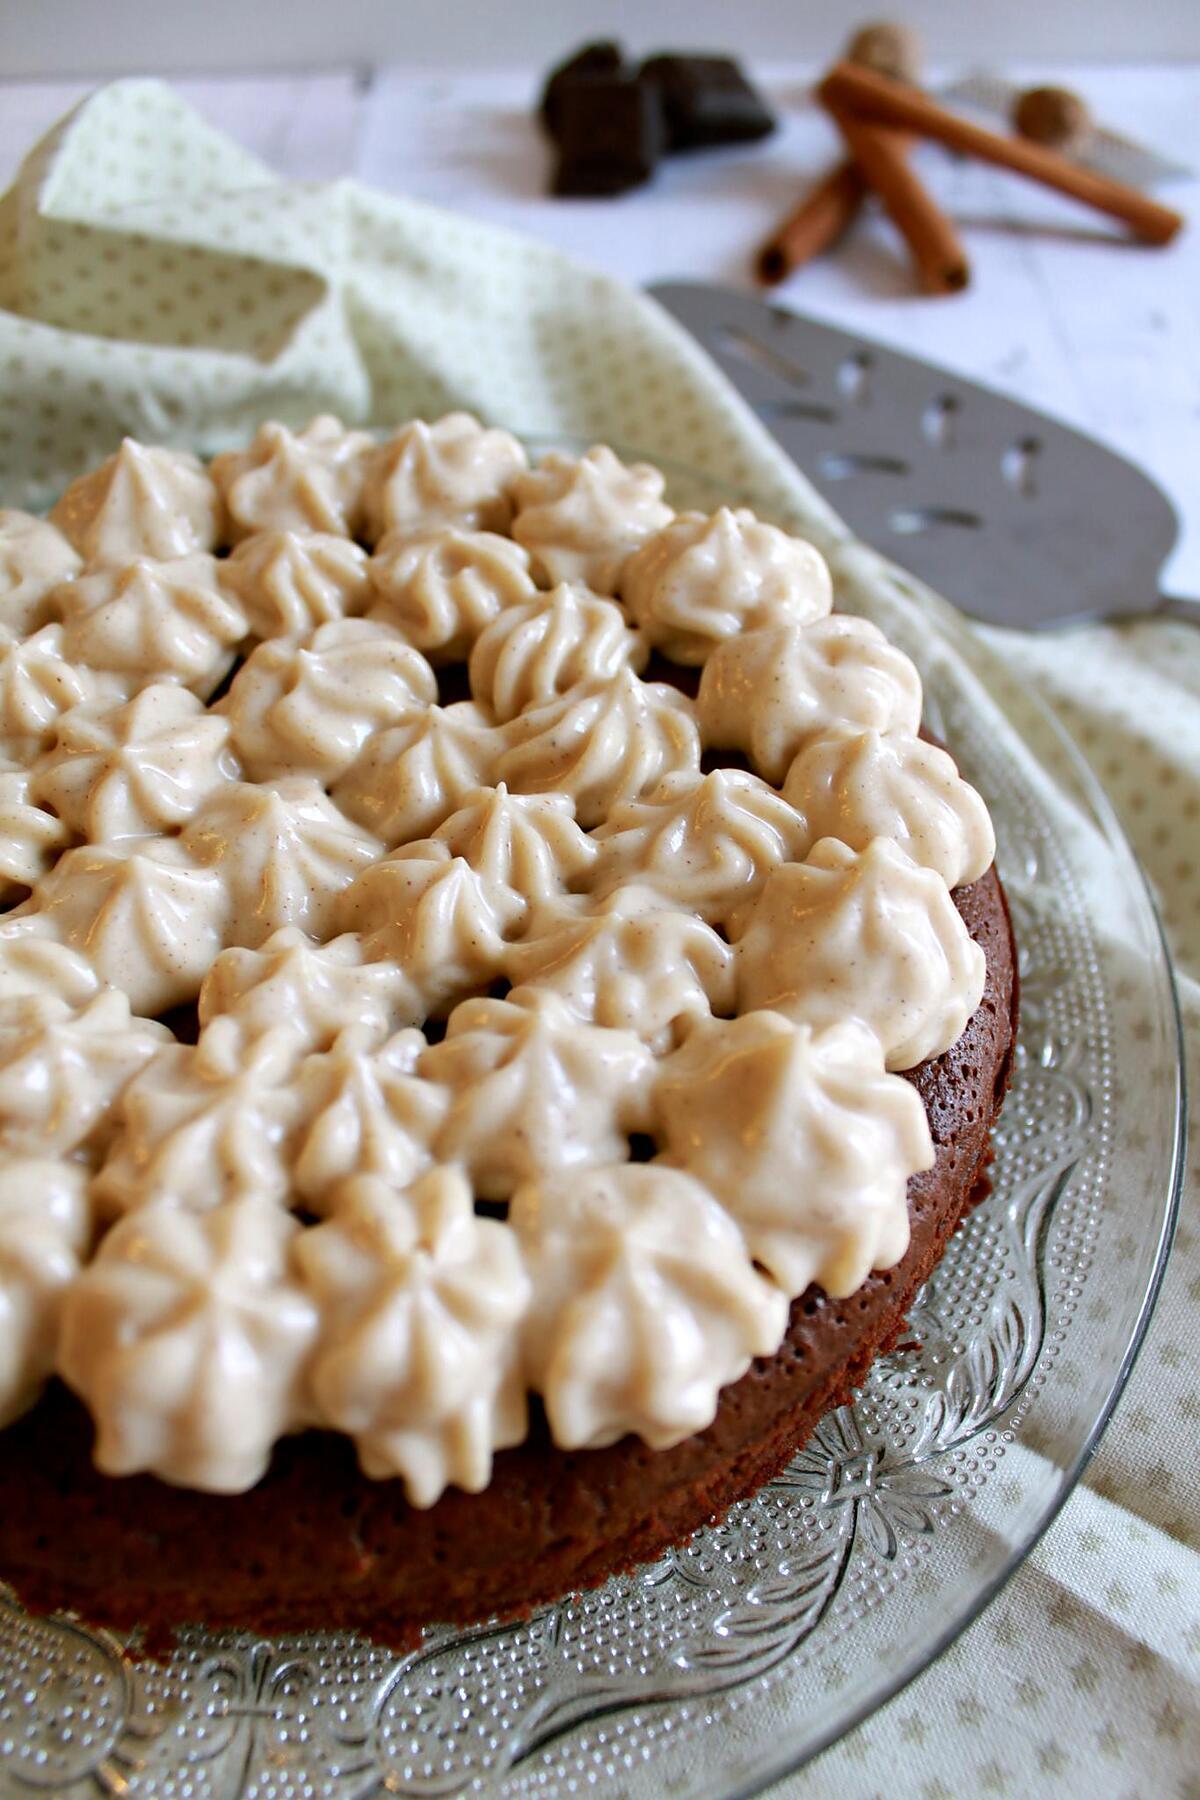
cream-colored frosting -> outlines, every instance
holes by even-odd
[[[921,679],[912,661],[867,620],[835,614],[806,627],[787,625],[767,626],[732,637],[719,644],[704,665],[696,706],[705,747],[735,748],[748,752],[758,773],[780,786],[794,757],[812,739],[839,730],[917,731],[922,701]]]
[[[529,600],[538,592],[529,571],[529,555],[509,538],[492,532],[437,528],[415,534],[405,529],[387,535],[377,546],[368,568],[375,597],[370,613],[398,629],[406,640],[439,664],[465,659],[482,630],[503,610]]]
[[[494,1451],[525,1436],[527,1389],[539,1390],[560,1445],[602,1445],[630,1432],[663,1447],[709,1423],[723,1386],[780,1344],[790,1300],[814,1280],[840,1298],[904,1255],[908,1182],[933,1156],[918,1090],[891,1073],[950,1047],[981,997],[986,969],[949,893],[991,860],[991,823],[948,757],[919,740],[920,677],[873,625],[829,614],[829,575],[814,549],[743,512],[673,515],[658,472],[600,449],[528,467],[516,439],[458,415],[405,427],[385,446],[325,418],[295,434],[277,425],[213,465],[131,444],[69,493],[53,522],[0,514],[0,900],[31,890],[0,922],[0,1423],[30,1402],[53,1367],[93,1413],[100,1467],[235,1493],[259,1479],[278,1435],[313,1423],[352,1434],[367,1475],[401,1478],[414,1504],[488,1483]],[[639,678],[652,645],[702,668],[697,699]],[[153,1018],[198,999],[200,1040],[189,1047]],[[700,769],[702,747],[748,753],[757,772]],[[440,705],[466,675],[471,699]],[[240,656],[228,695],[206,706]]]
[[[418,1029],[402,1029],[382,1044],[362,1026],[347,1026],[327,1051],[307,1057],[296,1079],[303,1125],[292,1169],[293,1186],[318,1213],[325,1215],[335,1203],[340,1183],[357,1176],[376,1177],[402,1189],[422,1174],[434,1160],[432,1147],[446,1110],[448,1095],[431,1081],[420,1078],[415,1071],[427,1041]]]
[[[371,600],[366,552],[350,540],[333,534],[277,530],[249,537],[222,565],[222,580],[244,611],[249,631],[258,639],[305,638],[319,626],[363,613]]]
[[[545,907],[527,941],[511,946],[505,963],[512,983],[551,989],[562,996],[580,1019],[620,1030],[633,1030],[657,1051],[669,1047],[675,1030],[693,1016],[732,1012],[734,997],[734,957],[729,945],[698,917],[667,905],[654,890],[634,885],[618,888],[599,902],[569,901]]]
[[[176,681],[206,699],[225,677],[248,630],[246,616],[236,599],[224,588],[217,559],[200,553],[166,562],[141,560],[86,574],[56,591],[64,618],[63,653],[69,661],[116,676],[129,692],[156,680]]]
[[[660,1064],[655,1091],[655,1111],[664,1159],[699,1178],[738,1223],[750,1254],[791,1299],[817,1281],[836,1299],[854,1293],[873,1269],[891,1268],[905,1254],[909,1240],[907,1178],[934,1165],[933,1147],[921,1099],[912,1084],[885,1071],[881,1044],[869,1029],[849,1019],[816,1032],[770,1011],[755,1011],[730,1021],[698,1021],[681,1047]]]
[[[503,723],[580,685],[593,686],[608,681],[622,669],[642,670],[650,650],[643,638],[628,628],[619,607],[577,585],[563,584],[523,604],[509,606],[482,632],[469,659],[472,694]]]
[[[851,1017],[865,1023],[882,1040],[888,1069],[906,1069],[945,1051],[958,1039],[982,997],[986,971],[983,951],[971,938],[941,877],[919,866],[891,839],[876,838],[860,853],[833,839],[820,840],[803,863],[785,865],[773,871],[749,912],[736,950],[739,1011],[767,1008],[819,1029]]]
[[[187,452],[142,444],[127,436],[118,450],[95,470],[71,483],[49,516],[53,525],[57,526],[89,566],[127,563],[138,558],[170,559],[213,550],[219,539],[222,515],[220,498],[211,478],[196,457]]]
[[[435,1014],[455,1000],[486,985],[503,971],[507,954],[506,931],[515,927],[508,890],[481,874],[439,842],[427,841],[402,848],[362,872],[341,898],[334,916],[340,929],[361,934],[367,958],[382,957],[398,963],[413,982],[425,1015]]]
[[[372,454],[366,496],[368,532],[373,542],[396,530],[414,534],[441,527],[503,532],[511,521],[513,484],[527,467],[527,456],[518,441],[505,430],[484,427],[472,415],[457,411],[431,423],[416,420],[404,426]]]
[[[614,807],[592,838],[600,851],[590,888],[601,896],[628,882],[655,889],[664,901],[697,913],[709,923],[722,923],[736,907],[754,896],[773,867],[800,857],[810,841],[803,818],[765,782],[745,771],[721,768],[706,775],[687,773],[668,775],[647,799]]]
[[[216,870],[227,894],[230,911],[227,942],[255,948],[283,926],[296,924],[317,937],[331,934],[337,897],[382,851],[382,846],[341,812],[311,777],[291,776],[269,784],[227,783],[212,792],[183,834],[182,845],[206,870]]]
[[[978,792],[962,779],[952,758],[944,750],[906,731],[841,733],[814,740],[793,762],[784,785],[784,795],[808,821],[810,843],[829,836],[862,851],[874,837],[891,837],[922,867],[935,871],[950,889],[978,879],[992,864],[996,839],[988,812]]]
[[[83,562],[66,537],[49,521],[19,510],[0,510],[0,625],[16,636],[25,636],[54,619],[51,597],[55,586],[76,576]]]
[[[334,799],[347,814],[390,847],[414,840],[434,831],[480,787],[486,785],[504,740],[474,703],[465,701],[446,706],[432,706],[399,725],[375,734],[332,790]]]
[[[626,465],[607,446],[595,446],[579,459],[552,452],[515,483],[516,513],[511,535],[530,552],[535,572],[550,585],[578,581],[600,595],[615,595],[626,560],[651,536],[668,524],[674,514],[662,498],[665,482],[661,472],[646,463]]]
[[[832,583],[827,563],[814,546],[756,518],[752,511],[723,507],[713,514],[683,513],[646,542],[624,567],[620,591],[635,622],[641,626],[648,640],[669,657],[684,664],[703,664],[717,643],[760,625],[807,625],[828,614],[832,605]]]
[[[106,1475],[151,1472],[170,1482],[211,1492],[236,1493],[251,1487],[264,1475],[275,1439],[306,1418],[302,1376],[317,1334],[316,1308],[291,1274],[290,1258],[301,1227],[282,1209],[240,1200],[199,1215],[174,1206],[144,1208],[119,1222],[104,1238],[93,1261],[69,1288],[62,1307],[58,1371],[85,1402],[96,1425],[95,1461]]]
[[[55,936],[88,959],[101,982],[124,990],[136,1012],[152,1016],[194,998],[207,971],[226,940],[230,911],[229,896],[218,872],[200,865],[176,839],[126,840],[68,850],[34,888],[31,902]]]
[[[86,1192],[86,1171],[77,1164],[37,1157],[8,1159],[0,1165],[0,1429],[31,1406],[54,1367],[58,1346],[60,1312],[64,1295],[77,1275],[89,1246],[91,1217]]]
[[[574,800],[578,822],[586,829],[601,823],[615,805],[644,797],[669,773],[699,769],[699,737],[691,701],[666,684],[645,683],[626,666],[604,683],[574,689],[521,715],[510,726],[507,746],[495,764],[495,776],[517,792],[565,792]]]
[[[524,1331],[525,1367],[544,1400],[555,1442],[566,1449],[600,1447],[633,1432],[654,1449],[667,1448],[711,1424],[721,1388],[743,1375],[753,1357],[775,1353],[787,1324],[787,1302],[780,1291],[756,1273],[736,1224],[701,1183],[682,1171],[655,1162],[547,1175],[516,1190],[508,1219],[521,1243],[535,1292]]]
[[[309,1373],[318,1419],[354,1437],[363,1471],[374,1478],[400,1475],[412,1505],[430,1507],[449,1484],[477,1493],[488,1485],[494,1451],[521,1441],[527,1428],[524,1386],[514,1356],[515,1329],[529,1301],[530,1286],[513,1233],[497,1222],[474,1216],[470,1186],[455,1168],[432,1169],[404,1192],[367,1177],[345,1184],[333,1219],[305,1233],[297,1245],[297,1259],[322,1315],[320,1337]]]
[[[242,1033],[233,1017],[221,1016],[205,1027],[195,1045],[172,1044],[155,1056],[125,1088],[116,1113],[116,1129],[108,1155],[93,1184],[93,1200],[107,1213],[125,1213],[152,1204],[205,1212],[227,1201],[279,1202],[287,1198],[289,1141],[301,1117],[294,1076],[302,1047],[286,1022],[252,1038]]]
[[[173,683],[151,683],[123,705],[109,711],[79,706],[60,719],[54,742],[35,767],[31,792],[39,803],[51,809],[78,838],[94,843],[167,831],[184,824],[213,789],[234,778],[237,768],[228,752],[229,720],[208,711],[191,692]]]
[[[327,786],[348,768],[372,733],[397,723],[437,701],[436,678],[423,656],[386,625],[365,619],[347,618],[322,625],[303,640],[272,639],[259,645],[239,671],[219,708],[231,721],[233,747],[248,779],[269,781],[289,774],[307,774]]]
[[[360,938],[350,933],[320,944],[296,926],[286,926],[272,934],[258,950],[232,946],[220,954],[206,975],[199,994],[199,1016],[202,1026],[222,1015],[232,1015],[242,1031],[256,1037],[284,1022],[307,1051],[327,1050],[340,1032],[352,1027],[372,1042],[379,1042],[396,1027],[420,1019],[420,1009],[410,978],[394,962],[365,960]]]
[[[112,1110],[128,1081],[173,1040],[169,1031],[160,1024],[132,1016],[126,993],[107,987],[76,1008],[51,996],[26,994],[0,999],[0,1147],[5,1153],[32,1157],[63,1154],[103,1143],[110,1132]]]
[[[276,422],[264,422],[247,448],[218,455],[211,464],[211,475],[226,504],[234,541],[259,532],[325,533],[351,537],[361,524],[366,466],[375,443],[368,432],[349,430],[331,415],[319,415],[297,433]]]
[[[0,997],[6,1002],[24,994],[63,1000],[70,1008],[81,1006],[98,992],[102,983],[89,959],[59,939],[52,923],[42,914],[23,907],[0,918]]]
[[[450,1013],[445,1040],[425,1050],[420,1062],[420,1073],[448,1089],[451,1104],[435,1146],[439,1159],[465,1166],[477,1194],[490,1199],[507,1198],[520,1183],[559,1171],[621,1161],[628,1153],[628,1135],[646,1129],[653,1058],[634,1033],[583,1025],[570,1004],[554,992],[520,987],[506,1000],[483,998],[465,1000]]]
[[[433,838],[454,856],[460,857],[489,882],[508,890],[499,908],[511,931],[524,926],[533,910],[575,888],[584,886],[597,856],[594,842],[574,821],[573,803],[566,794],[510,794],[504,784],[474,791],[463,806],[438,827]]]
[[[18,767],[11,769],[0,768],[0,905],[17,897],[49,869],[59,851],[71,841],[70,834],[61,820],[38,805],[30,790],[31,776],[28,770]],[[0,974],[0,992],[4,991]]]
[[[8,762],[26,765],[52,740],[61,714],[92,699],[99,690],[88,671],[76,667],[64,654],[63,627],[51,623],[25,639],[0,642],[0,754]]]

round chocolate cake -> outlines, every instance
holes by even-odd
[[[296,435],[277,425],[212,464],[130,443],[68,492],[48,520],[0,514],[0,880],[0,1449],[0,1571],[28,1604],[147,1631],[154,1647],[185,1621],[280,1630],[346,1626],[404,1645],[430,1623],[516,1613],[654,1555],[766,1481],[901,1332],[908,1307],[967,1208],[986,1191],[990,1132],[1007,1081],[1015,1031],[1016,961],[985,808],[944,751],[921,735],[917,670],[867,622],[833,613],[829,574],[813,547],[745,513],[672,514],[658,472],[599,450],[530,467],[517,440],[454,414],[378,442],[323,419]]]

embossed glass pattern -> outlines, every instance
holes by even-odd
[[[1019,1562],[1070,1491],[1127,1375],[1153,1302],[1177,1205],[1182,1106],[1178,1029],[1169,966],[1143,879],[1099,791],[1048,715],[952,613],[860,546],[848,543],[833,555],[839,607],[873,616],[922,669],[928,719],[990,806],[1021,954],[1023,1009],[1016,1075],[997,1130],[994,1192],[955,1238],[913,1311],[904,1343],[876,1365],[855,1405],[831,1412],[778,1481],[654,1565],[513,1625],[431,1631],[419,1651],[402,1657],[334,1632],[277,1640],[187,1630],[166,1668],[129,1659],[116,1637],[69,1620],[34,1620],[0,1596],[0,1792],[142,1800],[366,1800],[366,1796],[563,1796],[581,1791],[683,1793],[705,1800],[748,1793],[820,1750],[920,1670],[980,1609]],[[713,505],[712,493],[675,475],[675,503]]]

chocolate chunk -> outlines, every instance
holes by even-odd
[[[585,44],[563,63],[552,69],[545,83],[539,103],[539,114],[545,128],[552,137],[558,136],[561,95],[576,81],[619,75],[623,71],[624,59],[620,45],[616,41],[606,40]]]
[[[640,78],[661,93],[669,146],[673,151],[757,140],[770,134],[775,128],[775,118],[734,59],[715,56],[693,56],[665,53],[647,59],[640,67]]]
[[[552,190],[559,196],[614,196],[650,179],[664,150],[665,135],[661,105],[656,87],[631,76],[621,75],[574,80],[561,90],[556,106],[556,138],[560,149]]]

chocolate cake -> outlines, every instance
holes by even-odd
[[[378,444],[325,419],[296,436],[277,426],[212,466],[132,445],[69,492],[49,522],[0,517],[0,677],[10,909],[0,921],[0,1467],[0,1573],[28,1603],[146,1632],[156,1648],[184,1621],[272,1630],[349,1626],[402,1646],[429,1623],[514,1614],[651,1557],[768,1480],[901,1332],[913,1297],[987,1179],[990,1131],[1008,1079],[1016,1016],[1016,960],[986,812],[945,753],[920,735],[920,677],[872,626],[832,614],[828,572],[812,547],[744,513],[672,514],[656,472],[599,450],[529,468],[516,440],[458,415]]]

